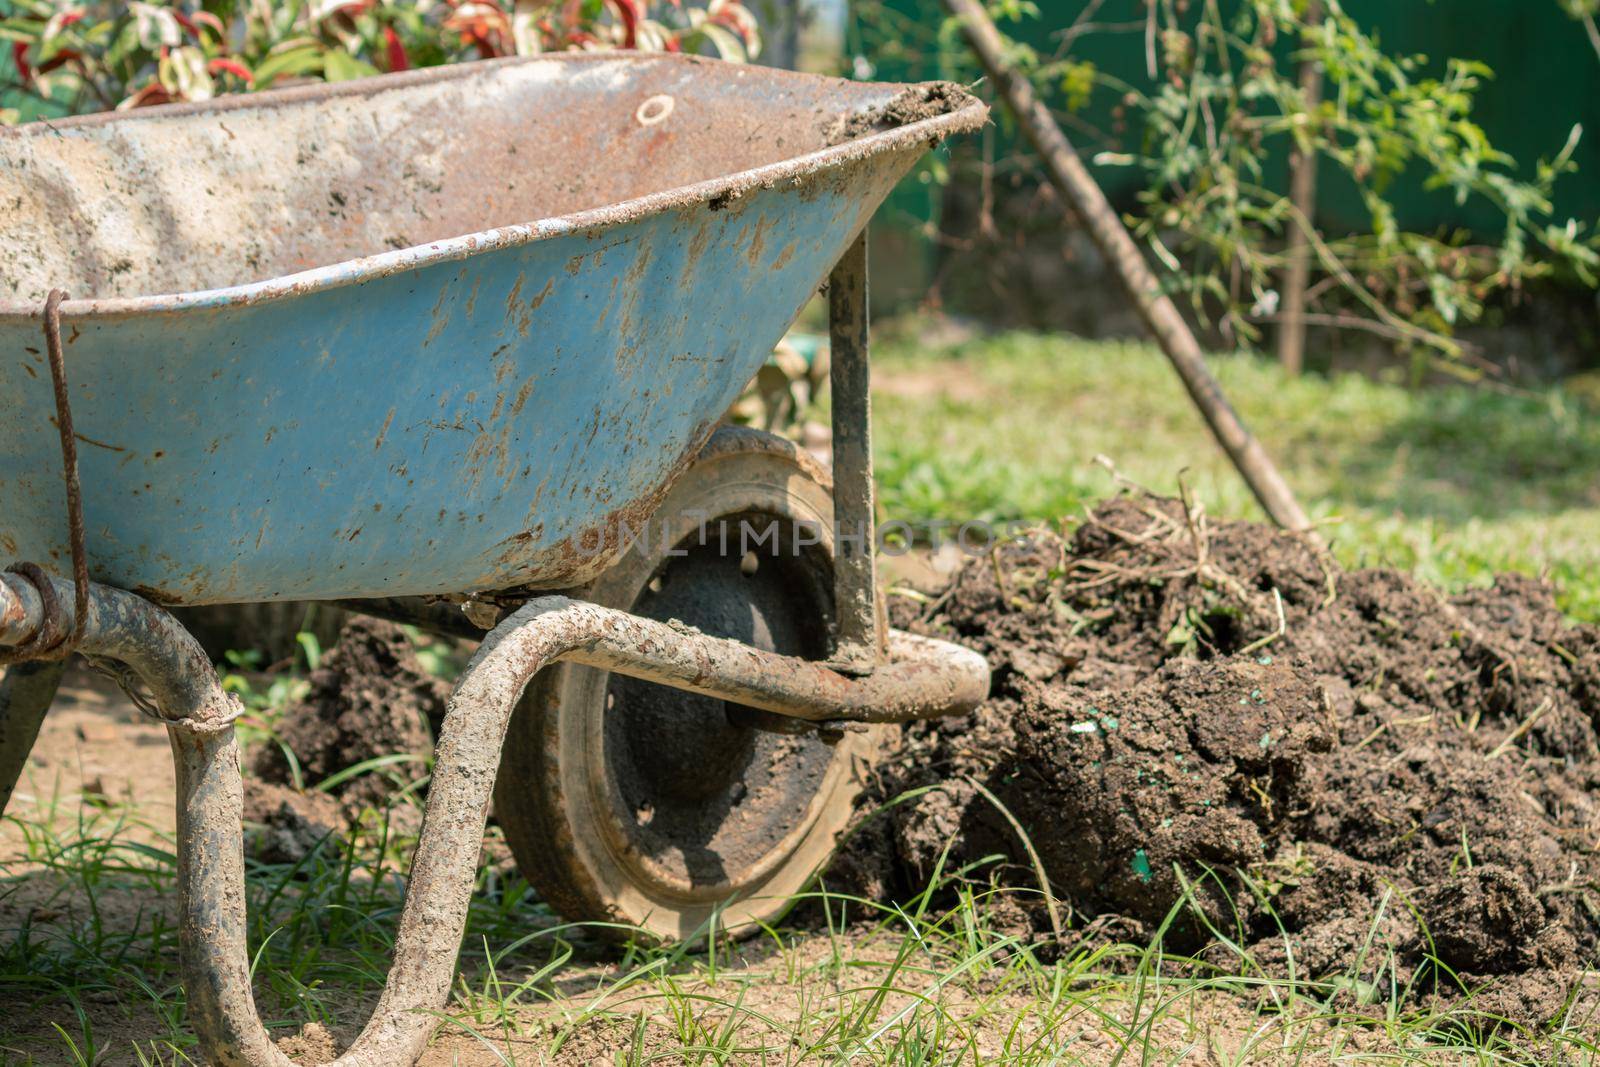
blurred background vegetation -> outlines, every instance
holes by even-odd
[[[1505,566],[1552,574],[1574,614],[1600,619],[1600,449],[1592,429],[1599,406],[1600,33],[1592,0],[988,0],[1018,69],[1028,74],[1208,345],[1220,376],[1348,562],[1389,563],[1459,586]],[[873,226],[875,303],[884,329],[880,473],[886,507],[905,518],[1054,518],[1113,486],[1089,461],[1102,452],[1154,489],[1172,491],[1183,476],[1218,513],[1258,516],[1151,349],[1137,342],[1140,324],[1003,107],[988,131],[939,150],[895,192]],[[212,0],[148,3],[0,0],[0,117],[12,121],[557,48],[632,48],[691,51],[865,79],[951,79],[989,93],[939,0],[320,0]],[[1306,250],[1304,378],[1274,365],[1297,234]],[[1306,158],[1316,179],[1314,197],[1297,203],[1290,178]],[[814,345],[800,338],[798,372],[818,379]]]
[[[1491,0],[1350,0],[1315,6],[1304,0],[1075,0],[1061,4],[990,3],[1013,42],[1012,62],[1032,75],[1036,87],[1214,347],[1271,346],[1281,307],[1286,238],[1301,223],[1289,204],[1290,164],[1297,148],[1316,154],[1317,189],[1302,225],[1317,235],[1309,281],[1312,367],[1377,369],[1401,357],[1409,373],[1540,381],[1592,367],[1595,348],[1595,220],[1600,218],[1600,141],[1600,92],[1600,51],[1584,1],[1506,4]],[[1005,324],[1099,337],[1131,335],[1136,323],[1124,307],[1098,298],[1104,269],[1044,182],[1036,159],[1007,115],[999,114],[989,137],[960,145],[894,199],[881,227],[904,273],[881,282],[879,296],[918,301],[928,292],[947,310]],[[946,77],[971,83],[978,70],[934,0],[871,0],[852,5],[842,68],[888,79]],[[1307,99],[1298,78],[1307,62],[1319,70],[1321,101]]]

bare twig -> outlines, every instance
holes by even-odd
[[[991,546],[990,559],[995,575],[996,584],[1004,603],[1010,604],[1012,598],[1006,582],[998,544]]]
[[[1531,715],[1525,719],[1493,750],[1486,757],[1487,761],[1498,758],[1511,748],[1515,742],[1527,734],[1538,721],[1553,705],[1552,699],[1546,697]]]
[[[1185,527],[1195,551],[1195,567],[1197,571],[1204,568],[1209,555],[1209,542],[1203,531],[1204,519],[1203,512],[1198,513],[1185,478],[1182,471],[1177,478]]]
[[[1145,22],[1144,35],[1145,53],[1148,78],[1153,81],[1157,79],[1159,74],[1157,64],[1156,49],[1157,9],[1156,0],[1146,0],[1147,13]]]
[[[1247,645],[1239,650],[1239,655],[1247,655],[1271,644],[1285,635],[1287,626],[1285,614],[1281,595],[1277,587],[1273,587],[1272,593],[1278,619],[1278,628],[1273,632]]]
[[[1417,341],[1416,335],[1381,322],[1346,313],[1304,312],[1301,319],[1305,325],[1367,332],[1387,339],[1411,343]],[[1487,373],[1503,374],[1505,369],[1483,357],[1484,347],[1475,343],[1458,339],[1454,342],[1460,346],[1458,356],[1469,361]],[[1247,315],[1250,322],[1269,324],[1284,324],[1288,315],[1281,313],[1266,315]],[[1337,285],[1338,279],[1331,277],[1328,281]]]
[[[1057,34],[1064,46],[1056,53],[1056,58],[1064,58],[1070,51],[1072,43],[1079,37],[1090,35],[1102,36],[1110,34],[1141,32],[1146,24],[1144,20],[1126,22],[1086,22],[1078,23]]]

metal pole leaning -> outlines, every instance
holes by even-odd
[[[486,636],[456,687],[441,731],[424,819],[400,921],[392,967],[377,1007],[356,1042],[332,1063],[337,1067],[396,1067],[418,1059],[448,1001],[503,738],[514,706],[534,673],[564,658],[811,720],[893,721],[969,711],[988,694],[988,669],[981,657],[957,646],[904,634],[893,634],[890,662],[864,678],[850,678],[826,667],[553,595],[529,601]],[[93,584],[81,651],[128,664],[151,690],[159,717],[167,726],[177,768],[180,946],[192,1022],[211,1061],[229,1067],[292,1067],[260,1022],[251,987],[246,918],[242,828],[243,785],[233,721],[239,710],[194,639],[166,612],[131,594]],[[22,644],[44,624],[45,599],[26,577],[0,575],[0,645]]]

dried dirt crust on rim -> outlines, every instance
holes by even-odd
[[[1054,896],[1065,941],[1147,939],[1167,921],[1166,945],[1237,971],[1233,941],[1268,975],[1349,982],[1368,999],[1397,983],[1445,1001],[1471,991],[1476,1010],[1518,1022],[1543,1022],[1558,1015],[1600,949],[1600,750],[1600,628],[1569,624],[1544,583],[1514,574],[1453,597],[1393,570],[1344,570],[1310,540],[1258,524],[1214,521],[1177,501],[1129,493],[1097,506],[1064,537],[1044,531],[971,562],[930,599],[894,599],[896,625],[961,641],[987,654],[995,674],[991,699],[973,715],[911,726],[876,787],[879,804],[922,786],[934,789],[865,818],[828,877],[830,885],[884,898],[904,897],[933,874],[999,854],[1001,880],[1037,891],[1039,875],[1002,806],[1028,835]],[[1016,924],[1042,942],[1055,938],[1042,893],[1021,897]]]

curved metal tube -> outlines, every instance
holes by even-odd
[[[568,659],[811,720],[892,721],[969,710],[987,694],[988,671],[982,657],[954,645],[898,633],[891,638],[891,660],[865,678],[849,678],[814,664],[554,595],[530,601],[487,635],[455,688],[440,735],[425,814],[385,990],[367,1026],[334,1067],[390,1067],[416,1061],[448,1002],[502,742],[515,704],[534,673],[557,660]],[[213,1062],[231,1067],[294,1067],[272,1042],[257,1013],[250,982],[242,833],[243,790],[237,741],[231,723],[237,708],[194,640],[164,612],[131,594],[95,585],[83,651],[120,659],[132,665],[155,693],[176,760],[180,945],[193,1025]],[[37,620],[37,593],[31,613],[24,581],[7,578],[0,586],[0,644],[21,640]]]

